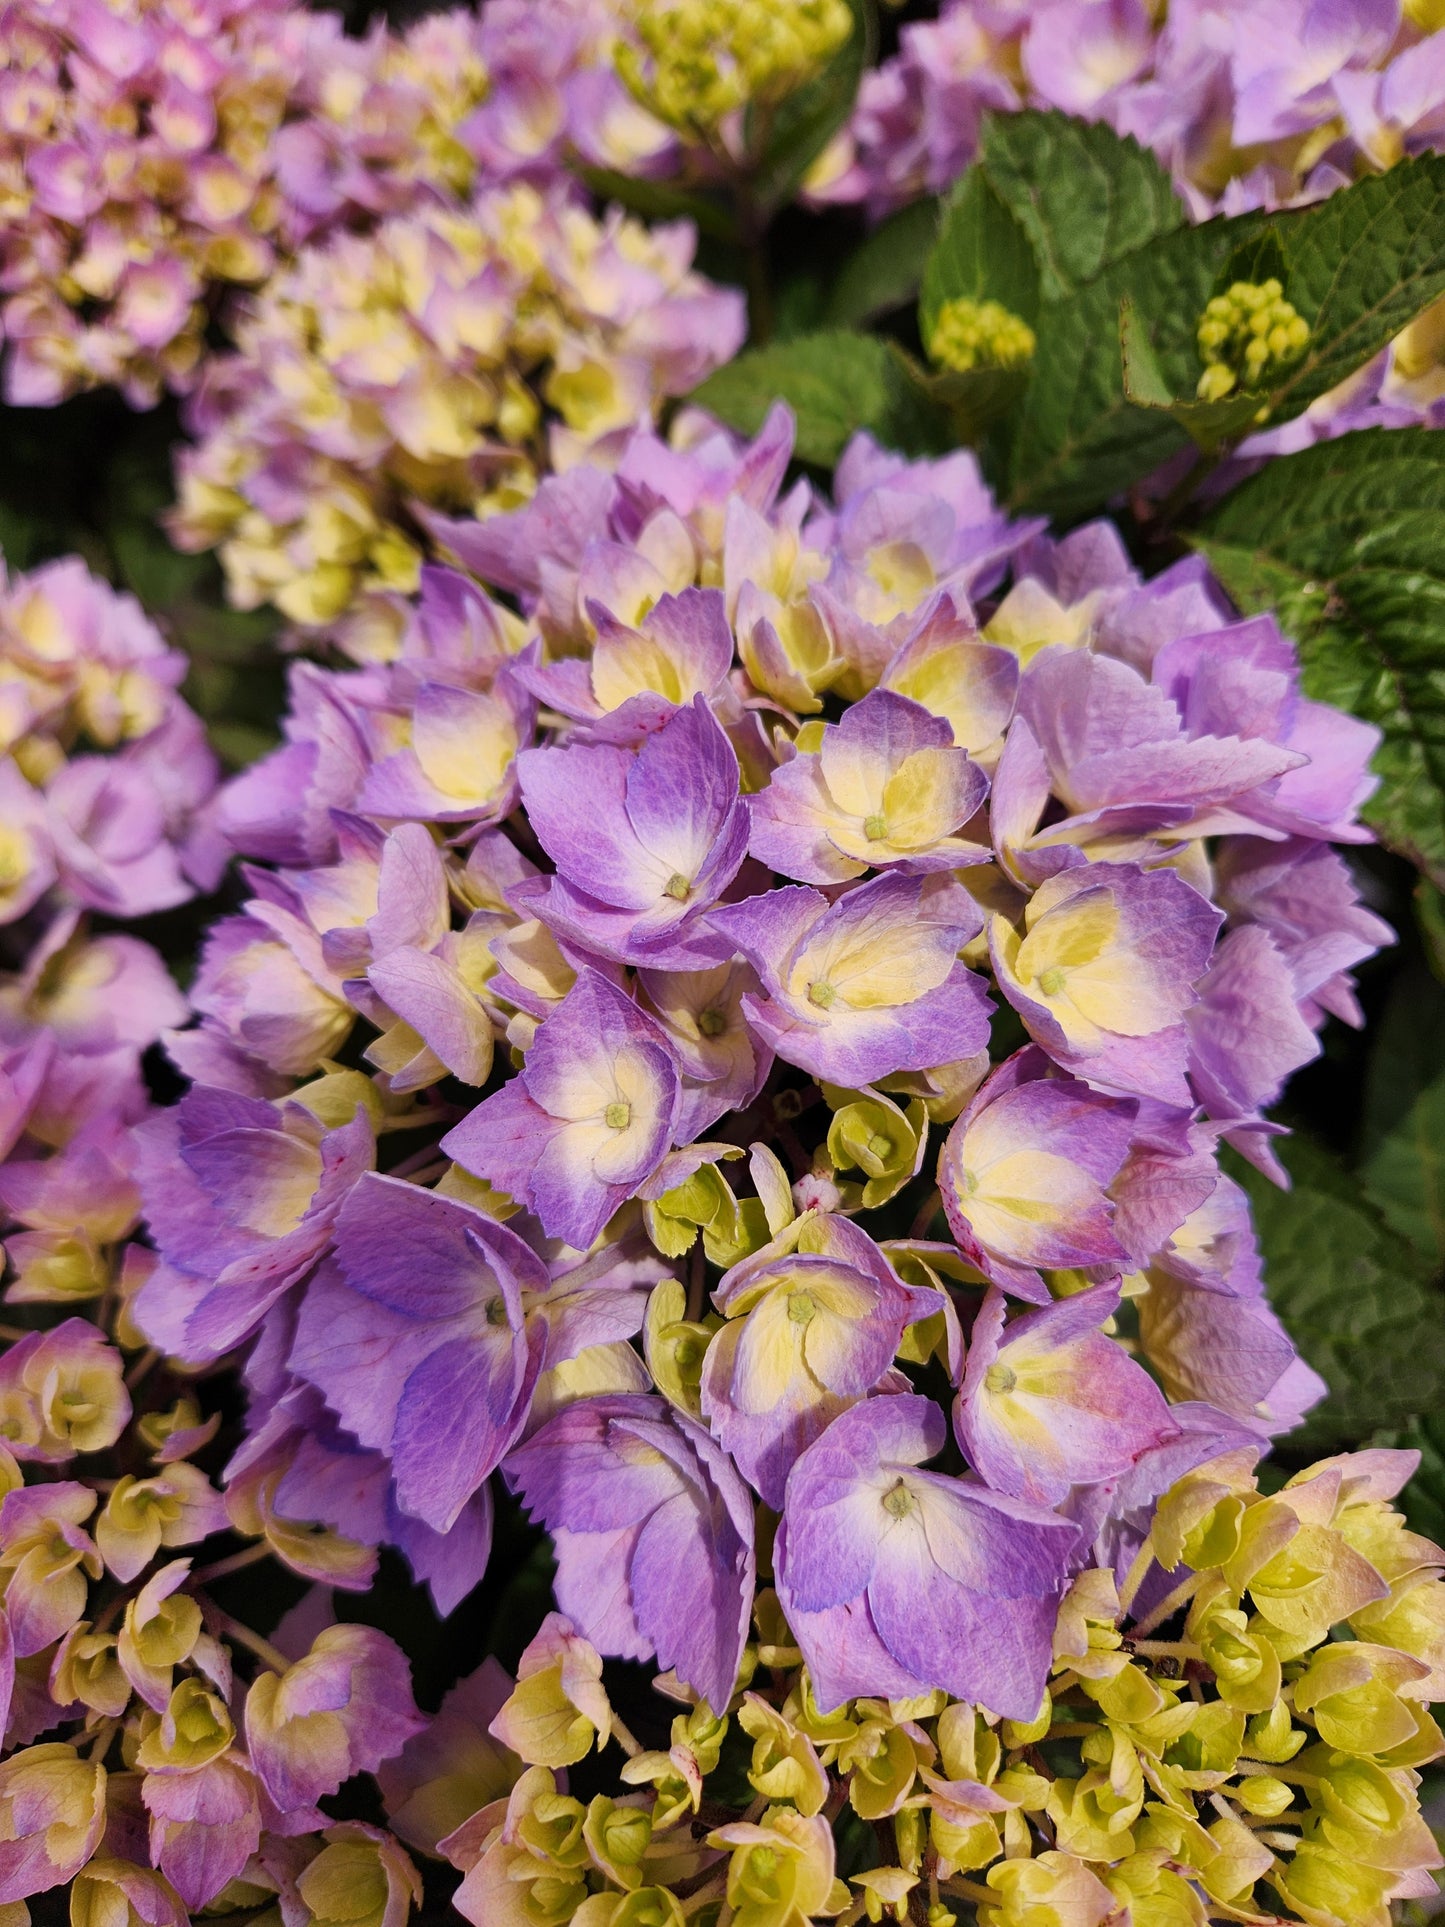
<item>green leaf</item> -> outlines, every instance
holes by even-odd
[[[943,370],[930,372],[921,367],[894,344],[890,344],[908,377],[929,408],[943,412],[951,423],[958,443],[977,445],[988,428],[1014,407],[1026,389],[1029,377],[1027,369],[982,368],[964,371]]]
[[[845,262],[831,290],[826,309],[827,322],[838,327],[857,327],[884,313],[906,305],[918,295],[926,264],[937,237],[940,215],[937,198],[925,197],[899,210],[871,232]]]
[[[1271,421],[1288,420],[1359,367],[1445,290],[1445,157],[1426,156],[1341,191],[1316,207],[1270,216],[1256,213],[1189,227],[1159,165],[1129,140],[1052,115],[1020,115],[991,122],[975,174],[992,192],[1030,243],[1037,264],[1041,300],[1034,376],[1003,449],[1010,506],[1070,517],[1093,510],[1193,441],[1210,453],[1244,436],[1267,405]],[[1311,340],[1300,360],[1278,375],[1263,394],[1198,402],[1198,321],[1211,294],[1230,280],[1278,271],[1288,297],[1311,326]],[[1120,305],[1127,299],[1137,316],[1121,358],[1118,329]]]
[[[1422,876],[1417,882],[1414,892],[1415,919],[1430,970],[1440,983],[1445,984],[1445,894],[1426,878]]]
[[[995,118],[987,127],[978,171],[1031,246],[1040,282],[1033,375],[1016,414],[1000,433],[1000,459],[1010,507],[1068,516],[1084,515],[1189,444],[1184,430],[1162,409],[1139,409],[1124,394],[1118,339],[1119,301],[1128,293],[1148,317],[1182,308],[1197,316],[1217,273],[1238,239],[1191,227],[1164,171],[1147,150],[1099,125],[1074,122],[1061,114],[1027,114]]]
[[[1325,1378],[1331,1393],[1290,1440],[1312,1450],[1356,1443],[1378,1428],[1404,1423],[1417,1414],[1434,1410],[1445,1391],[1445,1301],[1430,1284],[1428,1267],[1414,1248],[1386,1225],[1340,1162],[1324,1147],[1300,1134],[1281,1141],[1280,1156],[1294,1181],[1285,1193],[1237,1159],[1230,1166],[1250,1194],[1264,1256],[1268,1298],[1308,1362]]]
[[[1364,1110],[1361,1176],[1366,1192],[1388,1224],[1411,1242],[1438,1269],[1445,1265],[1445,991],[1421,964],[1397,980],[1375,1037],[1368,1069]]]
[[[1138,407],[1161,411],[1182,427],[1201,450],[1211,454],[1243,437],[1268,402],[1264,395],[1250,391],[1234,393],[1215,401],[1173,396],[1161,368],[1148,329],[1128,296],[1121,302],[1119,322],[1124,394],[1129,401]]]
[[[1360,431],[1275,460],[1228,497],[1208,520],[1198,541],[1237,604],[1249,614],[1273,607],[1300,647],[1306,693],[1379,725],[1385,737],[1373,765],[1382,782],[1362,813],[1386,842],[1416,862],[1439,884],[1445,880],[1445,438],[1423,429]]]
[[[1123,296],[1134,312],[1123,347],[1125,394],[1138,405],[1165,410],[1209,453],[1243,437],[1257,421],[1288,421],[1372,358],[1417,314],[1445,291],[1445,159],[1431,155],[1351,186],[1312,208],[1272,216],[1213,222],[1170,239],[1163,247],[1184,261],[1216,252],[1215,236],[1229,239],[1230,250],[1207,290],[1198,272],[1191,285],[1167,286],[1162,306],[1148,298],[1147,278]],[[1200,403],[1193,394],[1201,365],[1196,330],[1206,300],[1235,280],[1260,282],[1277,276],[1294,308],[1311,324],[1310,341],[1301,357],[1269,379],[1257,394],[1231,395],[1216,403]]]
[[[1350,186],[1315,206],[1271,219],[1285,255],[1285,295],[1311,324],[1311,341],[1303,357],[1275,388],[1274,417],[1291,418],[1371,358],[1445,290],[1445,157],[1427,154]]]
[[[967,171],[943,205],[936,243],[926,263],[920,299],[920,331],[926,344],[931,338],[944,303],[958,298],[995,300],[1032,326],[1037,320],[1040,301],[1040,277],[1032,246],[1020,222],[994,188],[984,166]]]
[[[756,434],[775,400],[789,404],[797,421],[796,454],[803,460],[830,468],[854,432],[866,428],[885,443],[911,453],[933,452],[948,443],[947,427],[912,381],[899,356],[880,338],[828,330],[747,352],[709,377],[690,398],[745,434]]]
[[[853,33],[821,72],[783,100],[773,112],[767,139],[753,177],[753,192],[760,206],[771,211],[792,198],[814,161],[850,116],[862,75],[875,58],[877,37],[875,0],[849,0],[855,17]]]
[[[1200,372],[1194,328],[1219,274],[1258,217],[1248,215],[1239,222],[1212,222],[1172,232],[1116,263],[1067,303],[1046,307],[1041,316],[1034,364],[1036,373],[1010,450],[1011,506],[1073,517],[1095,510],[1189,444],[1188,433],[1163,406],[1139,407],[1125,392],[1119,337],[1120,305],[1126,297],[1148,322],[1148,345],[1154,351],[1154,393],[1187,399]],[[1187,347],[1171,331],[1182,316],[1187,322]],[[1155,317],[1172,317],[1169,329],[1157,324]]]
[[[981,165],[993,189],[1027,235],[1039,267],[1041,296],[1046,303],[1064,302],[1125,258],[1185,224],[1185,210],[1158,160],[1131,138],[1118,136],[1102,124],[1077,121],[1055,111],[990,117],[983,139]]]

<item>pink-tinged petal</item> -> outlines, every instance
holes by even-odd
[[[1055,1608],[1078,1529],[1051,1513],[953,1478],[913,1469],[941,1448],[945,1433],[942,1416],[931,1402],[910,1393],[872,1398],[844,1413],[796,1463],[787,1490],[778,1579],[809,1666],[829,1666],[827,1651],[816,1649],[808,1614],[866,1602],[872,1627],[897,1665],[914,1677],[1024,1719],[1037,1711],[1048,1669]]]
[[[454,965],[432,952],[408,947],[395,949],[371,965],[366,978],[391,1010],[412,1028],[446,1068],[464,1083],[477,1087],[485,1083],[492,1065],[494,1042],[492,1024],[485,1007]]]
[[[558,1604],[604,1653],[640,1659],[655,1651],[717,1704],[725,1706],[737,1673],[753,1601],[752,1500],[728,1461],[703,1431],[655,1397],[609,1396],[585,1399],[562,1410],[508,1459],[507,1471],[531,1512],[549,1525],[558,1557]],[[678,1585],[689,1587],[689,1610],[677,1611]]]
[[[367,924],[375,956],[380,957],[401,946],[429,951],[442,941],[450,926],[445,868],[438,845],[423,825],[408,823],[390,832],[381,850],[376,888],[376,909]]]
[[[1043,749],[1055,791],[1072,814],[1129,808],[1168,823],[1170,809],[1193,815],[1243,795],[1298,765],[1298,755],[1263,736],[1192,734],[1167,690],[1150,685],[1128,665],[1089,651],[1054,646],[1041,652],[1025,674],[1020,693],[1020,712]],[[1201,709],[1202,722],[1215,719]]]
[[[675,1060],[652,1019],[592,969],[585,969],[540,1030],[522,1074],[489,1098],[443,1139],[443,1150],[535,1209],[547,1232],[585,1251],[610,1217],[661,1161],[670,1144],[681,1096]]]
[[[735,874],[743,856],[729,828],[743,814],[739,797],[739,773],[735,752],[704,699],[699,697],[642,746],[627,780],[626,812],[639,843],[652,856],[689,881],[699,901],[714,900]]]
[[[1222,914],[1172,870],[1144,871],[1129,865],[1093,863],[1057,874],[1040,886],[1027,906],[1024,935],[995,915],[990,927],[990,947],[998,984],[1048,1055],[1095,1086],[1183,1107],[1189,1100],[1182,1073],[1186,1034],[1179,1020],[1196,1000],[1195,984],[1207,966]]]
[[[748,799],[750,817],[749,854],[775,872],[811,884],[844,882],[864,874],[868,865],[842,853],[829,837],[830,797],[818,756],[804,754],[774,770],[766,789]]]
[[[1268,1306],[1185,1284],[1166,1276],[1153,1283],[1140,1306],[1141,1345],[1172,1399],[1202,1399],[1266,1437],[1292,1429],[1329,1388],[1298,1356],[1295,1347]]]
[[[1300,1013],[1295,998],[1293,975],[1268,931],[1256,924],[1228,931],[1199,984],[1200,1001],[1186,1016],[1190,1045],[1190,1077],[1195,1090],[1211,1117],[1230,1121],[1248,1116],[1276,1101],[1288,1076],[1320,1053],[1320,1042]]]
[[[709,913],[707,923],[734,944],[758,972],[768,990],[775,993],[780,988],[781,976],[796,948],[828,908],[828,899],[812,888],[786,886],[729,906],[718,907]]]
[[[751,1612],[752,1590],[742,1585],[731,1561],[722,1561],[711,1543],[711,1520],[699,1510],[692,1494],[684,1492],[666,1502],[645,1522],[637,1538],[629,1570],[631,1595],[640,1630],[651,1641],[659,1667],[678,1667],[678,1677],[698,1691],[713,1709],[727,1707],[736,1683]]]
[[[923,707],[889,691],[875,690],[847,710],[841,723],[825,727],[818,760],[834,806],[846,814],[865,818],[880,806],[886,780],[908,756],[929,748],[952,748],[952,731]]]
[[[626,751],[608,746],[574,746],[565,750],[539,749],[524,751],[517,760],[524,807],[538,839],[567,877],[584,889],[605,879],[612,903],[639,913],[653,903],[660,891],[652,867],[644,863],[626,815],[627,778],[633,759]]]
[[[1009,1718],[1028,1719],[1037,1714],[1049,1666],[1058,1595],[1009,1597],[1007,1569],[990,1575],[983,1587],[939,1584],[939,1569],[919,1517],[900,1521],[884,1542],[867,1595],[871,1617],[887,1650],[913,1675]],[[1074,1530],[1068,1526],[1059,1537],[1071,1544]]]
[[[769,996],[744,998],[747,1020],[777,1054],[827,1080],[855,1087],[901,1070],[925,1069],[981,1048],[987,1033],[988,1002],[982,982],[955,961],[956,952],[977,927],[977,909],[956,885],[903,876],[882,876],[849,891],[833,906],[812,889],[780,889],[711,916],[710,922],[733,939],[758,969]]]
[[[975,1468],[990,1486],[1008,1495],[1050,1505],[1060,1503],[1071,1487],[1116,1478],[1178,1431],[1157,1386],[1123,1350],[1097,1328],[1118,1308],[1118,1287],[1100,1286],[1003,1326],[1003,1297],[993,1293],[976,1320],[955,1419],[960,1442]]]
[[[628,961],[655,962],[678,943],[736,876],[746,851],[747,825],[735,753],[702,696],[646,738],[636,756],[612,747],[582,745],[530,752],[520,760],[521,780],[531,822],[560,872],[534,908],[588,948]]]
[[[524,1198],[538,1159],[556,1129],[555,1120],[529,1097],[520,1078],[514,1078],[473,1110],[441,1140],[441,1150],[475,1175],[485,1178],[497,1189],[513,1197]]]
[[[260,1842],[261,1818],[255,1779],[247,1767],[228,1753],[193,1773],[152,1772],[146,1775],[140,1793],[150,1817],[151,1856],[190,1909],[201,1909],[241,1872]]]
[[[939,1178],[946,1214],[964,1255],[1007,1288],[1038,1297],[1037,1269],[1119,1263],[1127,1256],[1112,1229],[1114,1208],[1105,1191],[1125,1159],[1137,1106],[1098,1094],[1076,1080],[1045,1076],[1018,1083],[1006,1082],[1018,1057],[995,1073],[954,1125],[940,1155]]]
[[[955,743],[972,755],[989,748],[1003,735],[1013,714],[1019,682],[1019,661],[1013,651],[981,641],[973,621],[959,610],[950,596],[942,595],[925,612],[915,630],[889,663],[879,687],[902,694],[949,722]]]
[[[843,1604],[813,1611],[801,1605],[792,1582],[793,1565],[786,1520],[779,1526],[774,1552],[777,1589],[789,1625],[807,1655],[810,1686],[820,1711],[831,1712],[853,1698],[880,1696],[902,1699],[923,1696],[930,1690],[924,1678],[909,1672],[884,1644],[873,1621],[866,1593],[860,1593]]]
[[[768,788],[752,799],[751,853],[777,871],[812,883],[844,881],[870,867],[926,870],[982,860],[983,852],[953,834],[979,809],[987,792],[987,778],[952,742],[950,725],[900,695],[877,689],[849,709],[841,723],[825,727],[819,752],[801,755],[773,772]]]

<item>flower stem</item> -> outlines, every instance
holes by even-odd
[[[219,1560],[192,1573],[189,1583],[190,1589],[212,1584],[218,1580],[258,1563],[270,1556],[271,1549],[268,1543],[263,1540]]]
[[[279,1675],[288,1671],[291,1663],[277,1648],[250,1628],[214,1606],[213,1602],[207,1601],[209,1608],[223,1635],[244,1647]]]

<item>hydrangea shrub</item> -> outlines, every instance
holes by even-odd
[[[1435,362],[1445,278],[1445,26],[1426,5],[979,0],[883,22],[864,0],[557,0],[367,25],[280,5],[14,0],[0,15],[0,248],[9,426],[92,387],[150,414],[139,508],[87,491],[66,553],[6,495],[0,643],[0,1925],[397,1927],[451,1917],[490,1927],[1203,1927],[1212,1921],[1375,1927],[1422,1918],[1433,1897],[1445,1647],[1440,1188],[1445,847]],[[236,725],[238,683],[265,652],[287,665],[265,750]],[[40,478],[63,478],[66,423],[131,423],[94,395],[65,401]]]

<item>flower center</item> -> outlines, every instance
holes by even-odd
[[[486,1305],[485,1314],[487,1325],[494,1327],[501,1327],[507,1323],[507,1312],[504,1300],[498,1295],[489,1300]]]
[[[808,1000],[819,1008],[827,1009],[835,1002],[836,992],[833,986],[824,980],[815,980],[808,985]]]
[[[787,1307],[789,1321],[804,1327],[812,1320],[816,1313],[816,1303],[808,1292],[795,1292],[789,1295]]]
[[[691,880],[680,872],[674,872],[664,886],[664,894],[680,902],[685,902],[691,893]]]
[[[1045,997],[1055,997],[1065,989],[1066,979],[1064,970],[1058,966],[1051,966],[1043,971],[1038,980],[1040,990]]]
[[[1012,1392],[1017,1384],[1017,1374],[1008,1366],[1001,1363],[995,1363],[988,1368],[985,1377],[986,1390],[996,1394]]]
[[[864,836],[870,841],[877,841],[884,840],[888,834],[888,827],[886,817],[881,814],[871,814],[864,820]]]
[[[604,1115],[604,1122],[610,1129],[623,1130],[630,1124],[631,1110],[630,1104],[624,1101],[616,1101],[607,1105]]]
[[[883,1495],[882,1503],[884,1508],[894,1519],[903,1519],[914,1509],[915,1501],[911,1492],[901,1477],[888,1492]]]
[[[727,1026],[727,1020],[724,1012],[714,1008],[708,1008],[699,1013],[696,1021],[698,1029],[702,1036],[709,1038],[716,1038],[724,1032]]]

